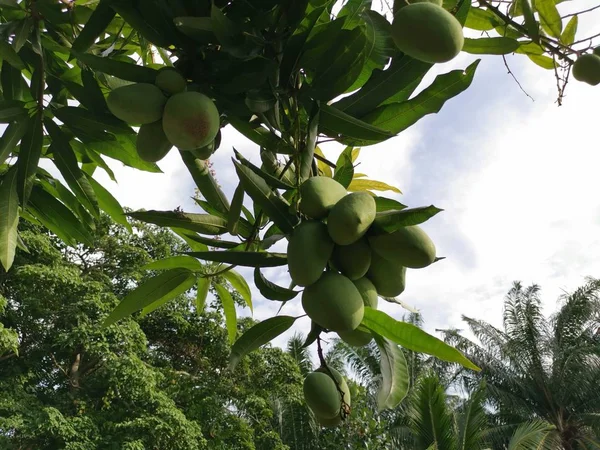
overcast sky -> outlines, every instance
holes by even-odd
[[[400,188],[404,194],[382,193],[412,207],[433,204],[445,210],[423,225],[445,260],[424,269],[407,271],[407,288],[400,298],[421,311],[428,331],[433,333],[435,328],[462,327],[461,314],[500,324],[504,296],[514,280],[541,285],[547,314],[556,310],[558,296],[564,291],[571,291],[583,283],[586,276],[600,276],[600,121],[600,86],[594,87],[571,80],[563,106],[556,106],[556,85],[553,72],[537,67],[522,55],[511,55],[506,58],[512,70],[534,101],[524,95],[505,69],[501,57],[483,57],[471,87],[465,92],[447,103],[439,114],[428,116],[398,136],[383,143],[363,148],[359,156],[360,172]],[[115,195],[122,205],[134,208],[169,210],[179,206],[190,212],[201,212],[192,200],[194,184],[175,150],[159,163],[164,174],[143,173],[111,162],[119,184],[112,183],[101,170],[96,178]],[[223,131],[223,143],[212,159],[218,180],[230,199],[237,183],[231,161],[232,145],[253,162],[260,164],[257,147],[228,126]],[[254,287],[250,270],[241,269],[254,291],[255,319],[265,319],[277,311],[280,303],[264,300]],[[420,89],[429,84],[435,74],[465,67],[477,58],[463,53],[449,63],[437,66],[425,79]],[[586,36],[600,20],[599,15],[590,14],[580,19],[581,36]],[[289,279],[283,268],[265,270],[271,280],[284,285]],[[299,296],[284,307],[282,314],[303,315]],[[399,306],[381,301],[379,307],[398,319],[406,312]],[[335,162],[341,146],[321,146],[326,155]],[[310,322],[302,318],[292,330],[307,333]],[[272,250],[285,251],[285,243],[281,242]],[[290,332],[274,342],[283,345]],[[586,2],[564,2],[578,4],[578,9],[584,9]]]

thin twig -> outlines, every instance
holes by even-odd
[[[511,75],[514,80],[522,92],[533,101],[535,101],[533,97],[527,93],[509,67],[508,63],[504,54],[502,57],[504,64],[507,70],[509,75]]]
[[[55,366],[68,378],[69,378],[69,375],[63,367],[61,366],[60,365],[56,359],[53,353],[50,354]]]
[[[574,42],[571,44],[573,45],[584,42],[590,40],[590,41],[595,38],[598,37],[600,37],[600,33],[598,33],[594,35]]]
[[[316,159],[324,163],[330,167],[334,169],[336,168],[336,165],[327,159],[316,153],[314,155]]]
[[[571,13],[560,17],[563,19],[573,16],[587,13],[597,9],[600,8],[600,3],[599,5],[589,8],[589,9],[573,13]]]

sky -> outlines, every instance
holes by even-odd
[[[421,226],[435,242],[439,255],[447,258],[427,268],[407,271],[407,288],[400,299],[421,311],[427,332],[435,333],[436,328],[463,328],[461,314],[501,325],[503,300],[514,280],[541,285],[545,313],[550,314],[558,308],[558,296],[583,284],[586,276],[600,276],[600,155],[600,86],[594,87],[570,80],[563,106],[556,105],[556,84],[553,73],[540,68],[521,55],[508,55],[507,60],[512,71],[535,102],[525,95],[507,72],[501,57],[484,56],[468,90],[446,103],[439,114],[429,115],[401,134],[383,143],[363,148],[357,161],[362,172],[401,189],[404,194],[382,193],[412,207],[434,204],[445,210]],[[118,185],[99,171],[97,178],[125,207],[170,210],[179,206],[187,212],[203,212],[193,203],[194,184],[175,150],[158,163],[163,174],[143,173],[111,161]],[[230,199],[237,184],[231,159],[233,146],[250,160],[260,165],[258,147],[227,126],[223,131],[222,145],[212,158],[217,179]],[[281,304],[263,299],[253,285],[251,269],[240,269],[253,290],[254,318],[262,320],[275,314]],[[436,74],[467,66],[478,57],[462,53],[451,62],[437,66],[425,78],[419,90],[428,85]],[[580,36],[591,35],[600,16],[593,13],[580,18]],[[263,272],[272,281],[286,286],[289,279],[284,268],[273,268]],[[311,323],[304,317],[290,331],[273,342],[282,346],[294,331],[307,333]],[[380,301],[380,308],[399,320],[406,311],[401,306]],[[281,314],[303,315],[299,296],[285,306]],[[343,147],[335,145],[322,145],[325,155],[334,161]],[[577,1],[577,9],[595,5],[593,1]],[[270,250],[285,251],[285,240]],[[249,315],[249,310],[239,310],[239,315]]]

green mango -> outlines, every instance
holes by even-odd
[[[187,81],[175,68],[167,67],[160,70],[157,75],[155,81],[156,86],[169,95],[176,94],[185,91],[187,86]]]
[[[368,238],[371,249],[384,258],[397,264],[410,268],[423,268],[433,263],[436,257],[436,249],[434,244],[427,234],[418,226],[405,226],[391,233],[372,236]]]
[[[372,255],[371,265],[367,274],[367,278],[372,282],[376,289],[378,294],[385,297],[394,297],[399,295],[405,290],[405,283],[406,267],[402,266],[390,261],[386,260],[374,252]]]
[[[577,59],[573,65],[572,69],[572,73],[575,79],[589,84],[594,86],[600,84],[600,57],[596,54],[584,54]]]
[[[378,296],[376,288],[368,278],[364,277],[354,281],[353,282],[358,290],[363,300],[365,306],[377,309],[378,303]],[[368,344],[372,339],[372,334],[369,332],[357,329],[347,332],[339,332],[338,334],[342,340],[350,345],[360,347]]]
[[[329,233],[333,241],[339,245],[349,245],[359,240],[367,231],[375,219],[376,211],[376,204],[374,199],[371,194],[363,191],[351,193],[339,200],[331,210],[327,218],[327,224]]]
[[[315,371],[308,374],[303,383],[303,390],[305,401],[318,419],[322,419],[325,423],[330,424],[335,423],[334,419],[337,417],[342,418],[342,397],[334,380],[336,380],[343,395],[343,400],[349,408],[351,403],[350,392],[347,384],[343,376],[335,369],[329,367],[328,369],[320,368]],[[333,378],[329,373],[333,374]]]
[[[157,162],[165,157],[172,147],[171,143],[167,138],[162,127],[162,121],[158,119],[158,121],[148,124],[141,125],[136,140],[136,150],[141,159],[148,162]]]
[[[367,273],[371,260],[371,249],[366,238],[364,237],[352,244],[343,246],[337,245],[334,248],[332,257],[334,266],[344,275],[352,280],[356,280],[362,277]]]
[[[167,98],[163,94],[159,88],[153,84],[147,83],[136,83],[119,87],[111,91],[106,99],[108,108],[113,115],[131,125],[140,125],[152,123],[161,119]]]
[[[321,219],[327,216],[336,203],[346,196],[347,192],[345,188],[335,180],[331,178],[323,176],[314,176],[302,183],[299,190],[301,199],[299,206],[300,212],[308,217],[316,219]]]
[[[289,240],[287,248],[289,275],[297,286],[309,286],[316,282],[321,276],[333,251],[334,245],[327,232],[327,228],[323,223],[316,221],[305,221],[295,228]]]

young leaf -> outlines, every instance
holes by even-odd
[[[43,142],[42,115],[41,111],[29,120],[28,128],[21,141],[19,156],[17,164],[17,187],[22,207],[25,206],[30,195],[41,155]]]
[[[218,185],[215,179],[212,175],[208,166],[205,161],[194,157],[192,153],[188,151],[179,151],[181,157],[202,196],[217,210],[226,215],[229,210],[229,203],[225,195]]]
[[[249,286],[245,279],[236,270],[230,269],[222,274],[222,275],[242,297],[252,312],[253,312],[253,308],[251,291]]]
[[[116,222],[126,227],[131,232],[131,226],[129,223],[121,205],[108,190],[101,185],[90,175],[86,174],[88,182],[89,182],[94,192],[100,208],[105,212]]]
[[[5,175],[0,186],[0,261],[5,271],[9,270],[13,263],[17,244],[17,227],[19,219],[19,215],[18,211],[19,205],[19,201],[17,191],[17,171],[14,165]]]
[[[235,341],[237,330],[237,319],[234,301],[230,293],[227,288],[220,284],[215,284],[215,288],[218,296],[221,301],[223,307],[228,334],[229,342],[232,343]]]
[[[478,371],[482,370],[469,360],[459,351],[435,337],[430,335],[416,326],[407,322],[403,322],[397,321],[382,311],[375,310],[366,306],[362,324],[370,330],[402,346],[407,349],[428,354],[445,361],[457,363],[462,365],[467,368]]]
[[[161,226],[172,227],[176,227],[185,229],[203,234],[214,235],[222,234],[226,232],[226,220],[212,215],[206,214],[187,213],[178,211],[162,211],[151,210],[147,211],[141,211],[129,213],[127,215],[141,221],[155,224]]]
[[[0,165],[4,164],[4,163],[26,132],[28,128],[28,120],[23,120],[10,123],[5,130],[0,140]]]
[[[200,277],[197,281],[196,307],[196,312],[201,315],[204,312],[206,300],[208,295],[211,279],[207,277]]]
[[[246,192],[261,208],[274,223],[285,233],[291,233],[294,227],[298,222],[298,218],[289,213],[289,205],[282,198],[272,191],[264,179],[255,174],[253,171],[232,159],[234,163],[237,174]]]
[[[146,264],[140,269],[145,270],[168,270],[178,268],[183,268],[194,272],[203,271],[203,265],[195,258],[185,255],[178,255],[169,257]]]
[[[296,319],[295,317],[287,316],[275,316],[258,323],[248,330],[236,341],[232,347],[229,363],[229,369],[233,370],[239,362],[244,356],[260,347],[286,331],[292,326]]]
[[[574,15],[567,24],[559,40],[565,45],[570,45],[574,43],[578,25],[578,16]]]
[[[254,252],[250,251],[244,252],[226,251],[210,251],[206,252],[188,252],[187,254],[196,258],[209,261],[218,262],[250,267],[272,267],[287,265],[287,255],[283,253]]]
[[[126,295],[120,303],[116,306],[105,320],[101,326],[105,328],[130,315],[137,311],[157,302],[170,300],[183,293],[192,287],[195,281],[195,277],[192,271],[181,268],[169,270],[147,280]]]
[[[352,192],[357,191],[366,191],[370,190],[385,191],[390,190],[397,193],[403,193],[397,188],[380,181],[371,180],[363,179],[356,179],[354,178],[348,186],[347,190]]]
[[[256,267],[254,271],[254,283],[261,294],[267,299],[277,301],[288,301],[297,296],[301,292],[279,286],[265,278],[259,267]]]
[[[243,204],[244,197],[244,193],[243,186],[239,182],[232,199],[232,203],[231,204],[227,221],[227,228],[229,233],[233,235],[237,235],[237,227],[240,217]]]
[[[354,169],[351,156],[352,147],[347,147],[340,155],[336,163],[336,168],[334,174],[333,179],[337,181],[341,184],[347,189],[353,179]]]
[[[333,174],[332,169],[328,164],[324,162],[320,159],[317,159],[317,163],[318,169],[321,175],[327,177],[332,178]],[[315,148],[315,154],[323,158],[324,160],[325,156],[324,155],[318,146],[316,147]]]
[[[79,61],[97,71],[105,73],[127,81],[147,83],[154,83],[157,71],[154,69],[117,60],[111,58],[92,55],[92,54],[74,51],[72,52]]]
[[[94,43],[104,32],[116,14],[114,10],[109,6],[107,2],[100,2],[96,7],[84,27],[78,35],[72,45],[72,50],[79,52],[84,52],[90,48]]]
[[[389,139],[393,134],[385,130],[378,128],[352,116],[343,111],[338,109],[333,106],[329,106],[324,104],[321,108],[320,128],[323,133],[329,136],[336,136],[341,135],[345,137],[366,140],[373,140],[375,141]]]
[[[562,31],[562,20],[556,6],[555,0],[534,0],[534,4],[540,16],[540,22],[544,30],[553,37],[560,38]],[[529,0],[522,0],[524,3]]]
[[[479,38],[477,39],[465,38],[463,49],[466,53],[477,54],[482,54],[505,55],[513,52],[521,45],[518,41],[514,39],[506,37],[493,37],[489,38]]]
[[[427,207],[421,207],[399,210],[401,211],[391,210],[379,213],[377,213],[375,220],[370,231],[375,234],[380,234],[391,233],[403,227],[421,224],[437,214],[443,210],[431,205]]]
[[[378,345],[380,356],[380,370],[382,377],[382,383],[378,390],[377,397],[378,408],[380,412],[386,408],[393,409],[399,405],[406,396],[409,390],[410,378],[409,372],[406,360],[402,351],[395,343],[388,339],[382,337],[376,333],[372,333],[375,341]]]

